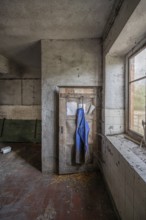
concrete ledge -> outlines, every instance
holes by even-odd
[[[106,136],[106,137],[111,143],[119,152],[129,164],[134,170],[145,182],[146,184],[146,149],[142,148],[140,148],[140,146],[129,140],[123,135],[115,135],[113,136]]]
[[[120,216],[122,220],[139,220],[137,219],[146,220],[146,149],[140,148],[138,145],[127,139],[126,139],[124,134],[120,135],[106,136],[102,140],[102,150],[101,148],[102,157],[101,164],[103,173],[109,188],[115,204]]]

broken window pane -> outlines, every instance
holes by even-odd
[[[141,79],[141,80],[130,83],[129,93],[130,97],[129,95],[130,115],[129,116],[130,122],[130,129],[142,135],[144,134],[143,128],[142,125],[142,120],[146,121],[145,120],[145,108],[146,102],[145,104],[146,94],[146,79]]]
[[[142,77],[146,76],[146,48],[143,49],[143,50],[131,58],[130,57],[129,63],[130,79],[130,81],[132,81],[136,79],[138,79]]]

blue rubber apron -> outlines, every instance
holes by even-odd
[[[85,154],[88,150],[88,139],[89,131],[90,131],[88,123],[85,118],[84,109],[82,108],[78,108],[77,111],[77,120],[76,137],[76,163],[79,164],[83,163],[84,160],[85,162]]]

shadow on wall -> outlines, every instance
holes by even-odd
[[[54,133],[54,140],[56,140],[55,145],[54,151],[54,155],[56,155],[56,171],[58,174],[59,170],[59,140],[58,142],[59,138],[59,93],[56,91],[54,94],[55,100],[54,105],[54,109],[56,109],[55,118],[57,120],[54,120],[54,126],[56,131]]]
[[[15,54],[16,54],[14,58],[15,58],[16,62],[21,64],[21,65],[25,67],[36,68],[40,69],[41,67],[41,45],[40,41],[36,41],[38,42],[35,42],[23,47],[23,49],[16,51]]]

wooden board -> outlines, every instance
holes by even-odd
[[[97,88],[93,87],[94,88],[87,88],[83,87],[85,88],[60,88],[59,93],[59,172],[60,174],[75,173],[82,171],[91,170],[95,168],[95,159],[94,155],[96,154],[98,150],[97,138],[97,120],[99,121],[99,118],[97,119],[97,107],[96,103],[97,97]],[[67,115],[67,103],[69,103],[70,102],[76,102],[78,106],[83,103],[86,107],[86,111],[90,106],[92,104],[96,107],[92,114],[89,115],[85,114],[85,116],[90,128],[89,139],[88,144],[89,142],[89,151],[88,155],[85,156],[85,161],[81,164],[77,164],[75,160],[75,142],[76,120],[76,114],[74,115]]]

